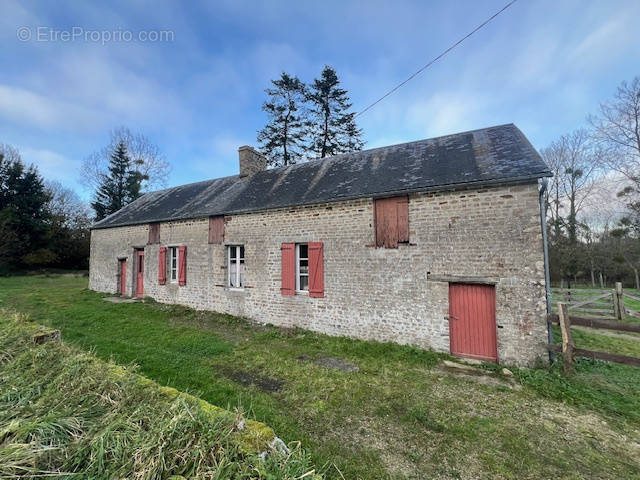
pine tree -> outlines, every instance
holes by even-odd
[[[0,272],[5,272],[14,268],[19,268],[27,264],[45,264],[55,255],[47,249],[47,236],[50,213],[48,206],[50,196],[44,186],[44,181],[34,165],[26,167],[17,151],[5,145],[0,144]],[[11,155],[5,156],[7,149]]]
[[[273,87],[265,90],[270,99],[263,104],[262,109],[268,114],[269,122],[263,129],[259,131],[257,139],[261,144],[262,149],[268,158],[271,165],[276,166],[286,166],[295,163],[301,159],[304,152],[306,140],[306,126],[305,113],[306,85],[296,77],[283,72],[279,80],[272,80]]]
[[[325,65],[320,79],[315,79],[307,98],[311,104],[310,110],[311,118],[310,124],[311,138],[308,149],[321,158],[337,154],[361,150],[364,144],[361,137],[362,132],[357,126],[355,120],[355,112],[348,112],[352,105],[346,91],[339,86],[340,82],[334,69]]]
[[[117,211],[141,196],[141,185],[144,177],[138,170],[133,167],[124,142],[120,142],[111,156],[108,170],[110,174],[102,176],[102,181],[96,193],[95,201],[91,204],[96,214],[96,220],[100,220]]]

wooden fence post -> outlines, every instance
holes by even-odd
[[[570,328],[570,319],[567,304],[562,302],[558,303],[558,314],[560,327],[562,335],[562,351],[564,363],[564,369],[566,373],[572,371],[573,367],[573,351],[575,346],[573,340]]]
[[[616,318],[621,321],[624,317],[626,312],[625,311],[623,295],[623,288],[621,282],[616,282],[615,287],[615,298],[617,306],[616,313]]]

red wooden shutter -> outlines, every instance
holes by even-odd
[[[295,243],[283,243],[281,249],[282,264],[281,273],[282,278],[281,291],[282,295],[295,295]]]
[[[178,246],[178,282],[180,286],[186,285],[187,254],[186,246]]]
[[[167,248],[163,246],[159,247],[158,266],[158,281],[160,285],[166,285],[166,254]]]
[[[399,242],[409,242],[408,215],[408,197],[389,197],[391,198],[374,199],[375,230],[377,247],[392,248],[397,248]]]
[[[312,297],[320,298],[324,297],[324,281],[323,258],[323,242],[308,242],[309,268],[309,296]]]
[[[156,244],[160,242],[160,224],[158,223],[150,223],[149,226],[149,231],[148,244]]]
[[[224,217],[222,216],[209,217],[209,238],[208,242],[211,244],[219,244],[223,243],[224,239]]]
[[[409,242],[409,236],[408,213],[408,197],[405,196],[396,198],[397,216],[397,222],[398,242],[403,243]]]
[[[376,242],[376,246],[388,248],[397,248],[397,211],[395,198],[375,199],[375,208]]]

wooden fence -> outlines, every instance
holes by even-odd
[[[613,319],[622,320],[628,315],[640,318],[640,312],[636,311],[625,306],[624,299],[629,298],[634,300],[640,302],[640,296],[628,293],[622,289],[622,284],[617,282],[614,289],[576,289],[556,288],[552,289],[553,298],[557,302],[561,302],[566,304],[570,314],[585,317],[597,317],[603,319]]]
[[[622,308],[624,309],[621,313],[623,318],[625,313],[636,318],[640,318],[640,312],[632,309],[624,305],[624,302],[622,302]],[[630,294],[625,291],[623,291],[621,295],[622,301],[624,298],[628,298],[632,300],[636,301],[640,303],[640,296],[634,295],[635,294]]]
[[[640,325],[636,324],[605,320],[601,318],[595,318],[575,316],[570,315],[568,303],[563,302],[558,302],[558,313],[547,315],[550,322],[559,324],[562,336],[562,345],[549,345],[550,350],[562,353],[564,361],[564,368],[568,371],[572,369],[574,356],[579,356],[616,362],[640,367],[640,358],[632,357],[604,352],[593,351],[576,348],[573,339],[570,328],[572,325],[581,326],[597,329],[603,329],[619,331],[640,333]]]

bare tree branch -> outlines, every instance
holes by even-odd
[[[148,191],[166,187],[171,167],[157,145],[152,142],[144,135],[140,133],[133,133],[127,127],[120,127],[111,131],[109,144],[101,149],[91,154],[84,159],[81,166],[79,182],[89,190],[95,191],[99,186],[103,176],[107,170],[109,159],[120,142],[124,142],[132,162],[140,172],[146,180],[142,184],[143,191]]]
[[[611,101],[602,103],[597,114],[589,116],[588,119],[593,128],[593,136],[603,150],[603,159],[610,168],[624,175],[635,184],[636,190],[640,191],[640,77],[635,77],[630,84],[622,82]]]

